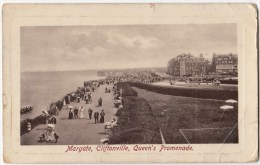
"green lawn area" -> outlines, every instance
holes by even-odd
[[[161,129],[166,142],[170,144],[201,143],[238,143],[238,130],[237,126],[238,118],[237,113],[238,115],[237,105],[232,111],[224,112],[219,109],[219,107],[226,104],[223,100],[203,99],[193,98],[187,97],[173,96],[160,94],[153,92],[148,91],[134,87],[137,92],[139,97],[142,97],[146,99],[152,108],[152,110],[159,124],[160,129]],[[160,112],[164,112],[165,114],[163,117]]]

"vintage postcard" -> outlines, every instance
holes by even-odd
[[[3,89],[4,161],[10,163],[163,163],[186,162],[252,162],[258,160],[258,135],[257,24],[257,7],[252,4],[5,4],[3,9]]]

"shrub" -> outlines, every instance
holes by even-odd
[[[26,119],[21,121],[20,124],[20,134],[22,135],[26,133],[27,131],[27,123],[30,122],[31,124],[31,129],[32,129],[37,126],[41,124],[45,124],[46,122],[46,118],[44,116],[40,115],[32,119]],[[63,102],[60,100],[56,102],[51,104],[49,109],[48,112],[50,115],[54,115],[56,110],[55,108],[57,104],[58,109],[61,110],[63,106]]]
[[[120,82],[118,83],[117,84],[117,88],[119,91],[122,90],[122,97],[129,96],[138,96],[137,92],[133,89],[131,87],[129,83],[125,82]]]
[[[113,134],[110,136],[109,140],[110,144],[161,144],[161,136],[159,131],[159,127],[155,117],[152,112],[150,106],[145,99],[138,97],[128,96],[123,98],[124,102],[124,106],[117,111],[116,115],[118,118],[117,122],[118,126],[114,127],[112,130]]]
[[[221,80],[219,81],[223,84],[238,84],[238,80],[230,79],[228,80]]]
[[[45,124],[46,122],[46,120],[44,116],[40,115],[41,116],[38,116],[32,119],[26,119],[21,121],[20,124],[20,134],[22,135],[26,133],[27,131],[27,123],[30,122],[31,124],[31,129],[32,129],[37,126],[41,124]]]

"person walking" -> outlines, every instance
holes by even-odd
[[[63,106],[66,106],[66,101],[64,97],[63,102]]]
[[[90,107],[88,111],[89,117],[90,121],[92,119],[92,115],[93,111]]]
[[[85,92],[84,97],[84,101],[88,100],[87,99],[87,94]]]
[[[102,98],[100,97],[98,101],[98,105],[101,106],[102,106]]]
[[[78,118],[78,110],[75,106],[74,113],[74,119]]]
[[[84,119],[84,107],[82,105],[79,110],[80,112],[80,116],[78,117],[82,119],[83,117]]]
[[[91,94],[89,92],[88,97],[89,102],[92,102]]]
[[[94,113],[95,125],[99,120],[99,113],[97,112]]]
[[[69,117],[67,118],[72,119],[73,119],[73,113],[71,108],[70,107],[69,113]]]
[[[69,94],[68,96],[68,104],[70,104],[71,100],[71,96]]]
[[[81,99],[84,100],[84,91],[82,91],[81,95]]]
[[[57,123],[57,119],[53,116],[49,119],[49,124],[56,124]]]
[[[78,96],[77,99],[77,103],[80,103],[80,96]]]
[[[104,115],[105,117],[104,109],[103,109],[100,114],[100,123],[104,123]]]
[[[59,109],[57,105],[55,107],[55,115],[58,116],[59,114]]]

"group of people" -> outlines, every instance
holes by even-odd
[[[84,112],[84,107],[82,106],[78,108],[76,106],[73,111],[71,107],[70,107],[68,119],[76,119],[80,118],[81,119],[85,117]],[[103,108],[100,113],[96,111],[95,113],[94,111],[94,115],[93,115],[95,123],[104,123],[104,119],[105,115],[104,110]],[[90,107],[88,110],[89,118],[91,121],[92,117],[93,111]]]
[[[163,80],[165,79],[161,77],[152,72],[148,71],[144,71],[138,70],[140,71],[123,71],[117,74],[117,76],[112,75],[107,78],[107,81],[109,81],[113,83],[114,85],[118,82],[133,82],[144,83],[148,84],[156,82]]]
[[[76,98],[77,103],[80,103],[81,98],[83,102],[84,100],[86,103],[87,104],[91,102],[92,102],[92,98],[91,93],[89,90],[86,92],[85,91],[87,90],[83,90],[83,91],[77,93],[77,100]]]
[[[70,107],[69,108],[69,114],[68,118],[70,119],[74,119],[73,118],[75,119],[82,118],[80,119],[84,118],[84,107],[82,106],[78,107],[80,108],[75,107],[73,111],[72,109],[74,108]]]
[[[94,114],[94,116],[95,124],[99,122],[102,123],[104,123],[104,118],[105,116],[104,109],[100,111],[102,112],[98,113],[97,110]],[[99,117],[100,115],[100,119]]]
[[[86,104],[90,104],[88,103],[92,102],[92,92],[94,92],[95,91],[97,87],[96,83],[93,82],[93,84],[88,84],[83,87],[78,87],[76,91],[67,95],[62,99],[63,105],[64,106],[65,106],[71,103],[71,102],[75,102],[80,103],[81,100],[86,102]]]
[[[105,93],[110,93],[111,92],[109,88],[108,90],[107,86],[105,89]]]
[[[29,105],[30,106],[25,106],[21,108],[20,112],[21,114],[29,112],[33,110],[33,106]]]
[[[102,83],[96,83],[96,85],[86,85],[86,86],[82,88],[78,88],[76,92],[68,95],[63,98],[62,103],[64,107],[64,105],[68,105],[68,106],[69,110],[68,119],[81,119],[85,118],[84,110],[84,106],[82,105],[78,107],[74,107],[68,104],[69,104],[74,101],[78,102],[79,104],[81,100],[86,101],[87,104],[92,101],[91,92],[94,92],[97,87],[101,84],[109,84],[112,82],[110,81],[106,81]],[[55,109],[54,114],[50,115],[47,111],[43,111],[43,114],[46,118],[47,129],[46,130],[39,138],[39,142],[53,142],[57,143],[59,137],[58,135],[54,130],[57,123],[57,120],[55,116],[58,116],[61,109],[56,106]],[[93,114],[94,122],[97,123],[104,123],[105,121],[105,113],[103,108],[100,112],[96,111],[94,112],[90,107],[88,110],[89,119],[92,120],[92,116]],[[98,106],[101,107],[103,103],[103,100],[101,96],[98,100]],[[110,93],[110,89],[106,88],[104,93]],[[31,130],[31,123],[28,123],[28,130]]]

